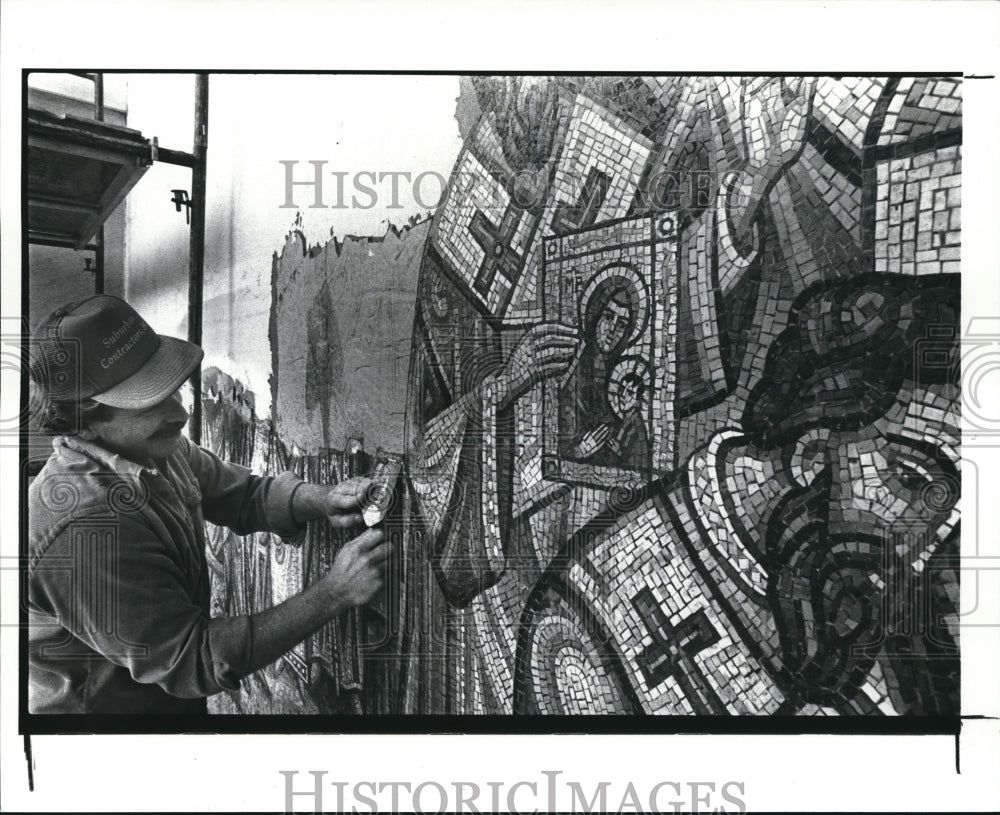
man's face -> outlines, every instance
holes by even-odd
[[[605,307],[600,316],[597,323],[595,341],[602,353],[611,354],[625,336],[629,326],[629,311],[627,307],[614,302],[609,302]]]
[[[189,417],[178,392],[150,408],[139,410],[107,408],[112,417],[105,421],[93,422],[84,433],[84,438],[89,438],[96,441],[109,450],[131,460],[160,459],[168,456],[175,451],[181,432]]]

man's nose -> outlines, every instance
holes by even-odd
[[[189,417],[189,413],[183,405],[183,401],[179,392],[175,392],[172,396],[165,400],[166,410],[165,418],[172,421],[187,421]]]

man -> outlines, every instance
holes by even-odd
[[[274,478],[260,478],[189,442],[181,433],[189,417],[177,392],[202,360],[203,351],[190,343],[156,334],[131,305],[103,294],[57,309],[36,331],[31,374],[38,390],[41,428],[57,433],[53,453],[29,489],[28,605],[29,609],[29,710],[33,713],[125,713],[195,714],[206,712],[205,697],[238,686],[243,677],[271,663],[345,609],[368,603],[379,590],[388,549],[381,530],[369,529],[340,549],[330,570],[301,593],[268,610],[242,617],[210,619],[204,520],[231,527],[238,535],[266,529],[291,539],[303,530],[305,522],[323,517],[342,529],[360,524],[369,481],[357,478],[332,487],[306,484],[289,472]]]

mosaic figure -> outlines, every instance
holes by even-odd
[[[419,633],[409,638],[399,712],[761,714],[953,714],[958,710],[957,603],[958,393],[949,337],[956,336],[961,83],[953,79],[668,77],[534,78],[528,87],[480,76],[464,93],[464,147],[448,195],[435,219],[421,274],[408,417],[410,553],[430,570],[411,569],[405,585]],[[601,271],[614,268],[631,282],[593,286]],[[452,309],[444,322],[429,308],[443,290]],[[926,608],[938,621],[930,632],[910,625]],[[916,357],[936,342],[939,368]]]
[[[961,80],[949,77],[478,77],[463,80],[456,117],[464,141],[441,205],[410,250],[408,269],[419,265],[406,401],[405,464],[387,525],[394,552],[386,597],[354,617],[326,627],[255,683],[269,692],[232,699],[240,710],[414,714],[957,715],[960,709],[958,606],[960,399],[957,358],[961,231]],[[341,390],[338,343],[330,303],[315,305],[304,323],[296,302],[317,303],[320,276],[283,276],[273,322],[286,354],[274,356],[277,414],[318,430],[336,425],[328,394]],[[242,572],[230,558],[222,565],[250,609],[300,589],[340,544],[317,527],[301,551],[263,540],[245,544]],[[255,459],[335,482],[366,466],[352,450],[284,458],[277,428],[257,428]]]
[[[532,713],[634,712],[699,713],[958,714],[958,429],[957,372],[958,280],[870,277],[811,290],[793,308],[788,327],[767,354],[766,376],[752,394],[740,428],[724,428],[693,456],[677,478],[654,483],[633,508],[610,510],[571,539],[532,594],[519,640],[517,708]]]
[[[604,443],[620,464],[633,469],[641,470],[649,466],[649,443],[644,412],[644,400],[649,389],[647,368],[640,360],[625,358],[617,365],[610,375],[608,398],[616,417],[606,426],[606,437]]]
[[[610,376],[636,326],[638,307],[638,293],[622,278],[609,278],[598,287],[581,309],[585,315],[585,331],[576,356],[560,387],[560,429],[563,440],[561,451],[565,456],[595,463],[618,463],[621,456],[607,445],[616,419],[609,395]]]

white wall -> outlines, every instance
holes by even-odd
[[[272,254],[281,249],[298,213],[309,244],[324,244],[332,234],[383,235],[389,223],[402,224],[412,215],[427,211],[413,198],[410,184],[400,180],[397,208],[392,208],[391,180],[375,185],[379,200],[369,209],[367,196],[358,194],[358,207],[352,203],[352,178],[358,171],[420,173],[432,170],[447,179],[459,149],[458,127],[454,117],[459,78],[454,76],[236,75],[217,74],[210,77],[203,340],[207,365],[216,365],[255,391],[259,415],[270,412],[268,324]],[[160,332],[186,337],[188,226],[170,201],[172,188],[192,189],[190,170],[160,163],[150,169],[128,197],[124,294]],[[192,150],[194,78],[189,74],[140,74],[127,76],[129,125],[148,137],[157,136],[161,147]],[[316,209],[311,189],[296,188],[293,201],[302,209],[285,209],[285,169],[280,160],[297,161],[295,180],[313,178],[310,162],[326,160],[323,199],[329,207],[337,202],[334,170],[346,172],[344,209]],[[422,188],[425,203],[439,195],[437,182],[430,177]]]

